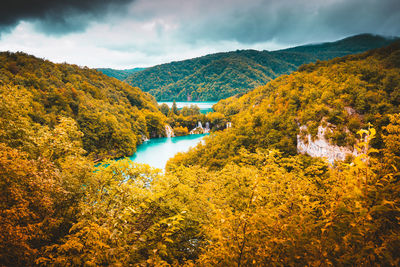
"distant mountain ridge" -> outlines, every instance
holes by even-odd
[[[192,100],[210,101],[223,99],[237,94],[244,93],[264,84],[281,75],[290,73],[296,70],[299,66],[319,60],[325,60],[366,51],[372,49],[387,46],[400,38],[390,38],[369,34],[361,34],[333,42],[306,45],[275,51],[239,50],[213,54],[191,59],[163,64],[148,68],[144,70],[130,74],[125,80],[128,84],[136,86],[156,97],[160,101],[179,100],[183,101]]]
[[[116,69],[108,68],[97,68],[97,70],[110,77],[112,77],[122,81],[124,80],[130,75],[136,72],[144,70],[146,68],[137,68],[120,70]]]
[[[279,51],[293,52],[297,52],[317,54],[321,54],[321,52],[327,55],[330,53],[341,54],[345,55],[364,52],[371,49],[378,48],[386,46],[399,39],[398,37],[385,37],[377,35],[367,34],[361,34],[359,35],[351,36],[338,41],[332,42],[328,42],[317,44],[309,44],[281,50]],[[319,59],[322,60],[323,58]],[[325,59],[328,60],[328,58]]]

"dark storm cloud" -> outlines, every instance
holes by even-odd
[[[340,4],[332,5],[321,17],[320,22],[326,27],[330,27],[334,30],[341,32],[349,32],[353,33],[358,32],[367,32],[368,30],[385,35],[400,35],[400,0],[354,0],[347,2],[343,2]]]
[[[130,19],[144,23],[156,20],[171,21],[176,24],[176,38],[189,43],[205,41],[236,41],[243,44],[250,44],[271,41],[283,43],[303,42],[341,37],[354,34],[368,32],[389,35],[400,35],[400,0],[245,0],[137,0],[132,7]],[[0,33],[12,28],[21,20],[33,22],[40,31],[52,34],[60,34],[84,30],[91,21],[102,20],[105,14],[110,14],[115,18],[122,12],[126,11],[126,6],[134,0],[10,0],[0,8]]]
[[[189,23],[181,23],[180,39],[189,37],[188,42],[195,42],[199,40],[219,41],[230,40],[245,44],[250,44],[271,41],[289,44],[295,42],[299,43],[317,40],[327,40],[367,32],[386,35],[400,35],[400,0],[277,0],[221,1],[223,4],[219,6],[219,2],[205,0],[197,15],[192,15]]]
[[[370,33],[391,36],[400,36],[400,0],[4,0],[0,10],[0,50],[24,51],[60,62],[68,62],[97,67],[106,65],[119,68],[127,68],[137,66],[147,66],[194,57],[217,52],[244,49],[274,50],[302,44],[337,40],[349,36],[362,33]],[[72,32],[77,33],[65,35]]]
[[[7,0],[6,3],[2,3],[0,10],[0,31],[4,32],[13,28],[21,21],[29,21],[34,22],[38,29],[47,33],[54,34],[60,34],[77,31],[85,29],[90,21],[98,19],[109,12],[123,11],[124,6],[133,1],[131,0],[47,0]]]

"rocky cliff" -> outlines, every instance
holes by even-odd
[[[346,156],[349,155],[357,156],[357,150],[353,148],[347,147],[342,147],[335,145],[330,144],[325,135],[326,131],[330,131],[329,127],[325,127],[321,126],[318,127],[318,133],[316,137],[312,138],[311,134],[300,134],[308,129],[306,126],[300,126],[300,133],[297,137],[297,149],[298,153],[307,154],[313,157],[325,157],[332,165],[336,159],[337,160],[341,161],[345,160]]]

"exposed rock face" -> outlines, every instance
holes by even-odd
[[[195,128],[190,131],[190,134],[200,134],[209,133],[209,129],[201,127],[202,126],[199,126]]]
[[[206,126],[204,129],[200,120],[198,123],[198,126],[190,131],[190,134],[200,134],[209,133],[210,129],[209,128],[209,124],[207,121]]]
[[[318,132],[317,136],[313,141],[310,134],[306,135],[305,138],[300,135],[297,135],[297,149],[298,153],[308,154],[313,157],[325,157],[332,165],[335,160],[343,161],[347,157],[345,156],[349,154],[357,156],[357,150],[353,148],[346,147],[342,147],[335,145],[330,144],[328,140],[325,137],[325,132],[329,129],[326,127],[318,126]],[[306,126],[301,126],[299,131],[304,131],[307,129]]]
[[[174,132],[170,125],[166,124],[165,127],[165,132],[167,137],[172,137],[176,136],[174,134]]]

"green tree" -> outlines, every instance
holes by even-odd
[[[179,115],[179,113],[176,102],[175,103],[175,99],[173,102],[172,109],[171,107],[172,112],[176,115]]]

